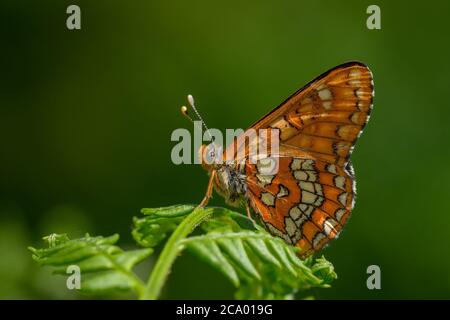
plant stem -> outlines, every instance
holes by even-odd
[[[159,257],[149,278],[144,291],[140,298],[140,299],[153,300],[157,299],[165,282],[169,272],[176,258],[183,248],[181,241],[186,237],[205,219],[212,214],[213,209],[196,208],[193,212],[188,215],[179,225],[172,234],[163,249]]]

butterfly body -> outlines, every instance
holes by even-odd
[[[216,191],[224,197],[227,203],[233,206],[238,207],[243,204],[245,204],[247,193],[247,181],[245,172],[241,166],[234,164],[230,164],[217,169],[216,179],[214,185]]]
[[[204,166],[211,176],[205,204],[209,198],[213,188],[231,205],[236,206],[245,205],[252,208],[270,232],[290,244],[300,248],[304,256],[322,248],[329,242],[337,237],[348,219],[355,203],[355,179],[352,165],[349,158],[356,142],[369,118],[374,92],[371,72],[363,63],[351,62],[336,67],[323,74],[295,93],[278,107],[250,127],[255,130],[263,129],[277,132],[277,152],[262,155],[255,161],[251,161],[250,146],[262,143],[256,138],[247,140],[243,135],[237,138],[224,152],[225,162]],[[216,151],[213,146],[202,146],[201,153],[203,159],[216,157]],[[266,171],[268,163],[276,163],[276,171]],[[274,144],[273,140],[267,139],[263,142],[270,147]]]

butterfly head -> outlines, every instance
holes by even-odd
[[[220,147],[213,143],[211,143],[207,145],[204,144],[200,147],[199,152],[199,159],[201,159],[201,164],[204,169],[209,172],[213,170],[217,170],[223,165],[220,163],[220,159],[221,147]]]
[[[230,162],[226,163],[222,162],[223,155],[222,148],[213,143],[206,145],[202,145],[200,149],[201,165],[211,176],[214,175],[213,185],[216,191],[225,198],[226,203],[233,206],[239,206],[242,202],[247,189],[246,177],[242,167],[238,166],[236,162]]]

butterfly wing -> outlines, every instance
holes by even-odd
[[[288,243],[300,248],[303,255],[320,249],[331,240],[337,237],[350,214],[354,201],[354,182],[349,171],[334,164],[330,164],[320,160],[288,157],[279,157],[278,162],[278,173],[271,175],[264,172],[263,159],[254,164],[247,162],[245,167],[248,189],[247,193],[250,205],[259,215],[269,231],[273,234],[283,239]]]
[[[250,127],[253,129],[279,129],[280,141],[279,150],[280,156],[308,157],[343,166],[347,163],[356,141],[368,120],[372,106],[374,91],[371,71],[364,64],[357,62],[349,62],[329,70],[293,94],[283,103]],[[247,158],[249,146],[253,143],[258,143],[257,139],[248,142],[242,134],[231,146],[235,159],[240,160],[240,155]]]
[[[251,206],[260,217],[271,233],[300,248],[305,255],[320,249],[337,236],[346,222],[352,210],[355,196],[353,171],[349,158],[356,142],[369,118],[372,106],[374,92],[372,75],[367,66],[358,62],[351,62],[336,67],[323,74],[296,92],[280,105],[253,125],[252,129],[264,129],[279,130],[279,153],[271,155],[278,160],[278,172],[272,175],[261,172],[260,162],[253,164],[248,160],[245,166],[248,190],[247,197]],[[251,145],[260,143],[259,139],[246,140],[245,136],[239,136],[231,146],[236,160],[247,160]],[[269,146],[271,141],[265,143]],[[243,158],[238,157],[243,154]]]

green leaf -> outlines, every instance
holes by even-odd
[[[167,237],[168,233],[172,232],[184,218],[188,214],[193,211],[195,207],[191,205],[173,205],[175,206],[156,208],[145,208],[140,211],[146,217],[142,218],[133,217],[133,229],[132,233],[133,237],[138,244],[144,247],[154,247]]]
[[[236,287],[236,297],[240,299],[291,299],[298,291],[309,289],[313,287],[326,288],[337,277],[331,264],[325,258],[301,260],[297,255],[298,249],[287,244],[282,240],[269,234],[263,227],[254,224],[245,215],[223,208],[214,208],[212,217],[203,222],[200,226],[200,234],[185,238],[178,244],[178,248],[184,248],[207,263],[220,272]],[[190,206],[174,206],[169,208],[145,209],[146,216],[142,218],[135,218],[135,227],[133,234],[137,242],[146,246],[153,246],[166,237],[166,233],[173,231],[194,208]]]
[[[326,288],[336,277],[333,267],[325,258],[316,259],[310,258],[305,262],[297,256],[297,249],[287,244],[282,240],[271,235],[264,229],[257,226],[251,231],[243,228],[240,221],[247,218],[240,214],[226,209],[217,209],[211,219],[203,223],[201,227],[206,233],[203,235],[187,238],[183,242],[192,253],[198,256],[231,279],[231,274],[239,275],[239,281],[232,281],[237,289],[236,297],[242,299],[290,299],[300,290],[305,290],[313,287]],[[231,265],[234,271],[224,269],[223,258],[227,259],[229,265]],[[215,243],[219,251],[211,249]]]
[[[118,234],[107,237],[92,237],[88,235],[82,238],[70,240],[66,234],[61,235],[53,234],[44,238],[50,247],[38,249],[30,247],[33,259],[41,265],[54,267],[54,273],[69,276],[66,271],[71,264],[80,267],[81,285],[80,291],[98,295],[104,295],[113,293],[135,291],[138,295],[143,289],[143,285],[140,279],[132,272],[132,268],[151,254],[153,249],[141,249],[129,251],[124,251],[115,245],[119,238]]]
[[[53,234],[44,238],[49,247],[39,249],[30,247],[33,259],[43,266],[52,266],[55,273],[68,276],[67,269],[70,265],[77,265],[81,271],[81,291],[98,295],[134,291],[140,299],[157,299],[176,258],[185,249],[201,259],[223,274],[236,288],[236,299],[293,299],[297,292],[315,287],[326,288],[337,277],[332,265],[324,257],[316,258],[312,257],[302,260],[298,257],[298,249],[287,244],[282,240],[269,234],[265,229],[241,214],[224,208],[196,208],[191,205],[177,205],[169,207],[150,209],[142,209],[143,217],[134,218],[133,236],[140,245],[151,248],[125,251],[115,245],[119,238],[118,234],[107,237],[92,237],[88,235],[82,238],[70,240],[66,234]],[[132,271],[133,267],[151,254],[154,247],[166,238],[172,232],[156,263],[145,287],[141,281]],[[190,236],[195,227],[199,227],[194,235]]]
[[[189,247],[192,251],[196,255],[208,263],[215,267],[225,275],[236,287],[240,285],[240,281],[238,276],[232,264],[228,262],[227,257],[223,254],[218,245],[215,241],[208,239],[203,240],[205,241],[192,242]]]
[[[187,215],[189,213],[194,210],[195,206],[191,205],[174,205],[172,206],[167,207],[151,208],[145,208],[141,209],[141,213],[145,215],[152,216],[170,218],[178,217]]]

